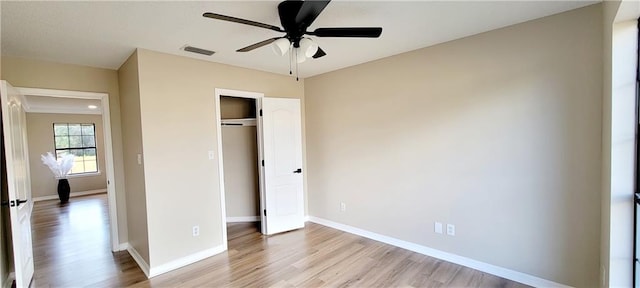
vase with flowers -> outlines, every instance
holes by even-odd
[[[74,160],[74,154],[66,154],[59,158],[61,159],[56,159],[51,152],[47,152],[45,155],[41,155],[41,159],[43,164],[47,166],[58,180],[57,192],[61,203],[66,203],[69,201],[70,191],[70,186],[67,178],[73,166]]]

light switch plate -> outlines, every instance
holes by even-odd
[[[434,232],[439,234],[443,234],[443,226],[441,222],[435,222],[434,225]]]
[[[454,236],[455,236],[455,225],[451,224],[447,224],[447,235]]]
[[[215,156],[214,151],[208,151],[208,159],[210,160],[214,160],[215,158]]]

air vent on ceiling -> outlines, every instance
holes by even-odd
[[[210,56],[214,54],[215,52],[213,51],[195,47],[191,46],[185,46],[183,49],[188,52],[190,52],[205,55]]]

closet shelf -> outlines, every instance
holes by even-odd
[[[256,126],[256,118],[242,118],[238,119],[221,119],[221,125],[224,126]]]

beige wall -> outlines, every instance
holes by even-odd
[[[222,245],[222,227],[225,223],[221,216],[221,202],[219,190],[218,160],[208,160],[208,151],[217,151],[215,103],[214,98],[215,88],[220,88],[260,92],[269,97],[301,98],[304,105],[304,87],[302,81],[297,82],[291,77],[160,53],[147,50],[138,50],[141,122],[144,157],[144,170],[147,204],[151,269],[183,257]],[[200,236],[194,238],[191,232],[194,225],[200,225]]]
[[[600,4],[568,12],[305,79],[309,214],[561,283],[581,287],[594,286],[598,281],[600,237],[600,195],[602,80],[602,14]],[[435,220],[456,225],[456,236],[452,237],[432,232]],[[340,201],[347,204],[346,212],[340,212]]]
[[[120,109],[117,72],[114,70],[104,69],[42,61],[8,57],[2,57],[1,69],[3,78],[16,87],[25,87],[70,90],[92,92],[101,92],[109,94],[111,129],[115,176],[114,174],[118,219],[118,228],[121,243],[127,243],[126,211],[125,206],[124,173],[122,158],[122,142],[120,118]]]
[[[95,127],[97,152],[100,175],[75,177],[70,177],[69,181],[71,188],[71,192],[78,192],[104,189],[106,192],[107,184],[104,155],[102,116],[98,115],[62,114],[32,113],[27,113],[27,133],[29,148],[29,156],[32,197],[39,197],[57,195],[57,180],[51,172],[48,167],[43,164],[41,160],[41,155],[51,152],[54,153],[53,123],[94,123]]]
[[[138,155],[142,155],[142,138],[140,116],[140,98],[138,72],[138,62],[137,53],[135,53],[119,68],[118,75],[121,99],[121,106],[124,164],[125,175],[127,175],[125,188],[127,192],[126,196],[129,236],[129,245],[135,249],[146,262],[148,264],[150,263],[149,254],[149,240],[147,220],[147,203],[144,179],[144,168],[143,163],[138,164]]]
[[[255,126],[222,126],[222,138],[224,169],[224,179],[226,210],[227,217],[255,217],[259,216],[260,206],[259,198],[257,132]]]

